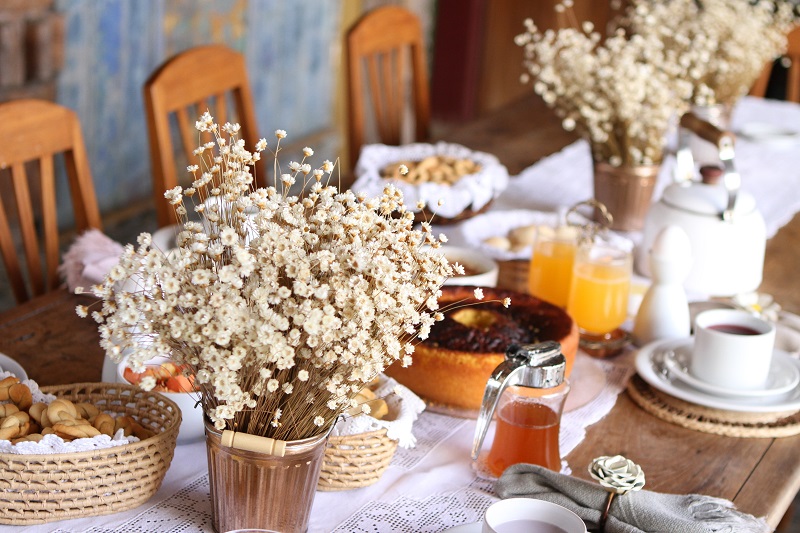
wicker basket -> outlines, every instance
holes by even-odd
[[[110,514],[134,508],[151,498],[159,488],[172,459],[181,418],[181,411],[174,402],[157,393],[144,391],[131,385],[104,383],[84,383],[63,386],[43,387],[41,391],[77,402],[88,402],[109,413],[133,416],[144,426],[156,432],[155,436],[133,443],[105,449],[72,453],[37,455],[0,454],[0,523],[18,525],[34,524],[66,519]]]
[[[389,465],[397,447],[397,441],[390,439],[386,436],[386,428],[374,431],[345,436],[335,436],[329,438],[323,461],[320,477],[317,487],[321,491],[334,491],[345,490],[367,486],[377,482]]]

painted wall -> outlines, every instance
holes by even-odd
[[[200,44],[223,43],[244,53],[247,60],[259,126],[264,136],[278,128],[286,129],[295,140],[316,132],[330,130],[333,137],[338,137],[334,125],[336,81],[340,63],[340,17],[342,0],[59,0],[55,6],[65,15],[65,63],[58,81],[57,102],[75,110],[81,120],[101,211],[105,213],[149,197],[151,188],[149,156],[143,108],[142,86],[149,74],[166,59],[183,50]],[[327,139],[335,148],[337,139]],[[59,199],[67,205],[66,194]]]

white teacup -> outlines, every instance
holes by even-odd
[[[482,533],[586,533],[586,526],[580,517],[568,509],[550,502],[528,498],[509,498],[492,504],[486,511],[483,522]]]
[[[730,309],[714,309],[699,313],[695,319],[694,330],[695,338],[689,371],[695,377],[711,384],[730,389],[759,390],[766,386],[772,360],[775,337],[775,328],[772,324],[745,311]]]

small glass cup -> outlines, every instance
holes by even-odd
[[[567,311],[577,323],[581,332],[581,339],[594,343],[606,339],[610,341],[618,339],[617,330],[626,321],[632,273],[632,244],[625,239],[619,238],[612,239],[602,236],[596,236],[593,240],[579,244],[576,254]]]
[[[567,306],[577,245],[578,228],[571,226],[561,226],[554,228],[547,226],[537,226],[529,270],[528,287],[530,294],[563,308]]]

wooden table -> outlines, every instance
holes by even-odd
[[[776,439],[743,439],[722,437],[681,428],[657,419],[637,407],[626,394],[622,394],[612,412],[600,422],[590,427],[585,441],[567,457],[577,477],[588,478],[585,468],[594,456],[622,454],[641,464],[647,475],[647,489],[675,493],[701,493],[733,500],[741,511],[765,517],[773,527],[778,523],[800,487],[800,437]],[[38,383],[46,385],[100,380],[103,357],[95,322],[91,318],[81,319],[75,315],[74,306],[91,302],[90,297],[71,295],[62,290],[38,298],[0,315],[0,350],[20,362]],[[494,115],[453,132],[447,138],[471,147],[496,153],[513,174],[540,158],[572,141],[572,137],[564,134],[554,117],[536,99],[528,98]],[[780,281],[767,279],[767,284]],[[775,252],[768,248],[768,256]]]

